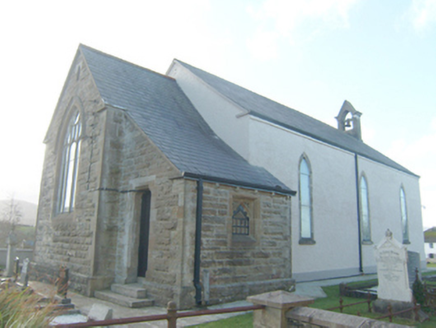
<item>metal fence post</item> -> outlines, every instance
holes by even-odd
[[[371,301],[371,295],[369,291],[367,296],[368,308],[368,312],[371,313],[371,303],[372,299]]]
[[[174,301],[170,301],[167,306],[167,312],[168,328],[176,328],[177,316],[176,304]]]

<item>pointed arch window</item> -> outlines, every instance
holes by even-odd
[[[360,182],[360,204],[361,226],[362,242],[366,243],[371,242],[370,216],[369,207],[368,192],[368,188],[366,178],[362,175]]]
[[[312,202],[312,189],[311,191],[312,183],[312,177],[310,167],[307,158],[302,157],[299,167],[299,194],[300,216],[300,244],[314,244],[313,235]]]
[[[75,195],[77,182],[78,168],[80,152],[80,148],[82,137],[82,125],[79,111],[72,115],[68,124],[62,146],[62,153],[59,185],[58,212],[61,213],[72,212],[75,204]]]
[[[410,243],[409,239],[408,218],[407,212],[406,197],[405,192],[403,187],[401,187],[400,190],[400,199],[401,219],[402,226],[403,242],[404,244],[408,244]]]

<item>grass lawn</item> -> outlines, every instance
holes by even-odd
[[[240,315],[216,321],[198,325],[193,326],[189,326],[192,327],[210,328],[227,327],[250,328],[254,327],[253,326],[253,314],[251,313],[247,313],[249,314]]]

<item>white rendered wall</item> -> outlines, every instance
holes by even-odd
[[[391,168],[367,159],[359,157],[359,171],[365,175],[368,187],[369,207],[370,214],[371,234],[372,241],[375,245],[379,243],[385,235],[387,229],[391,230],[395,239],[401,243],[403,241],[400,202],[400,188],[403,187],[405,192],[407,212],[409,223],[409,238],[410,244],[405,245],[409,251],[419,252],[420,256],[421,262],[425,261],[423,233],[421,210],[421,204],[419,186],[419,178]],[[372,245],[363,245],[363,259],[364,267],[368,268],[373,267],[373,272],[375,269],[374,250]]]
[[[433,247],[433,248],[430,247],[430,243],[425,243],[425,254],[427,259],[430,258],[430,254],[433,254],[433,258],[436,259],[436,247],[435,243],[432,243]]]
[[[358,245],[359,241],[357,220],[354,158],[353,154],[334,148],[310,138],[305,137],[253,117],[250,121],[250,162],[255,165],[263,166],[293,190],[298,190],[299,168],[300,157],[305,154],[309,161],[312,174],[313,233],[316,245],[300,245],[299,201],[297,196],[292,199],[292,250],[293,274],[295,279],[304,280],[354,274],[358,274],[359,261]]]
[[[299,204],[298,197],[293,198],[292,211],[293,272],[296,279],[325,277],[359,273],[359,238],[358,229],[355,163],[354,154],[342,150],[282,128],[268,122],[252,117],[250,121],[250,163],[264,167],[291,188],[298,191],[299,174],[298,169],[300,159],[303,153],[309,158],[312,174],[313,222],[315,245],[300,245]],[[409,236],[410,244],[406,245],[408,250],[420,253],[422,264],[425,259],[423,241],[419,179],[413,176],[365,158],[358,156],[358,180],[364,174],[367,180],[369,201],[372,244],[362,244],[361,248],[363,272],[368,273],[376,272],[376,263],[374,257],[374,245],[379,243],[388,228],[393,232],[396,239],[402,243],[402,235],[400,205],[400,187],[403,186],[406,194],[407,211],[409,222]]]
[[[359,243],[355,164],[354,154],[326,144],[249,115],[239,117],[246,112],[214,90],[176,61],[167,74],[176,79],[181,88],[216,134],[253,165],[264,167],[293,190],[298,191],[299,172],[298,167],[301,156],[305,154],[309,160],[312,173],[313,223],[315,245],[300,245],[299,201],[297,196],[292,198],[292,264],[293,276],[298,280],[306,280],[359,274]],[[397,240],[402,241],[400,208],[399,203],[399,189],[402,184],[406,194],[407,208],[409,220],[409,237],[411,244],[407,246],[409,250],[419,252],[423,263],[425,259],[418,178],[367,159],[358,156],[359,179],[363,172],[368,182],[372,245],[361,245],[363,272],[368,273],[375,272],[374,247],[382,238],[387,228],[391,230]]]
[[[249,119],[248,115],[237,118],[238,115],[244,115],[246,111],[238,107],[206,84],[200,79],[184,67],[175,61],[167,74],[176,79],[178,84],[215,133],[232,148],[248,161],[248,149],[248,123]]]

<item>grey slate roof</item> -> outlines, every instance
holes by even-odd
[[[173,164],[186,176],[230,183],[289,194],[296,193],[263,168],[251,165],[219,138],[215,134],[203,119],[180,88],[174,79],[154,72],[84,46],[80,45],[79,49],[85,58],[100,94],[105,103],[114,107],[125,109],[128,114]]]
[[[321,141],[351,152],[391,167],[409,174],[415,175],[415,174],[359,140],[333,127],[295,110],[273,101],[216,76],[178,60],[175,60],[189,70],[194,74],[221,94],[249,112],[252,115]]]

